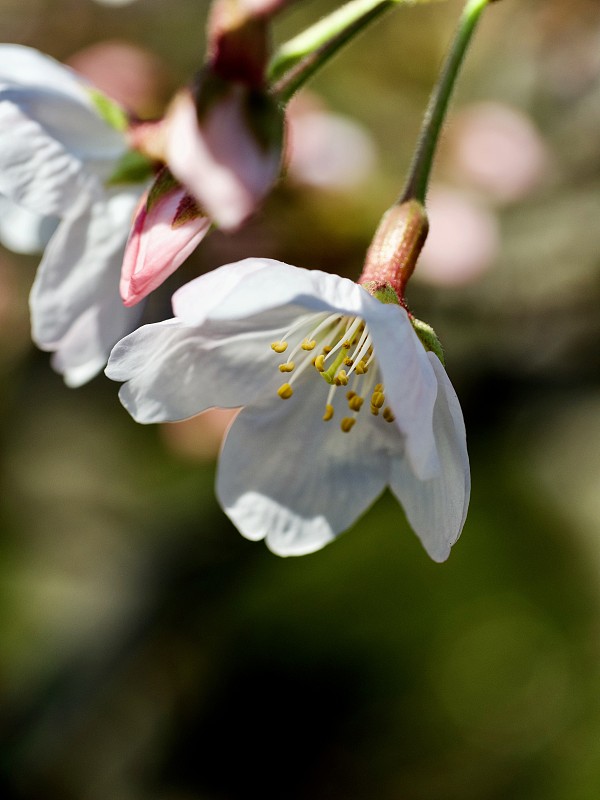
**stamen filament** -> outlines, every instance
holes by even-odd
[[[352,324],[347,328],[345,337],[340,339],[328,354],[327,357],[331,356],[339,349],[343,347],[348,350],[351,346],[353,336],[356,330],[363,324],[361,318],[355,318]]]
[[[361,341],[357,347],[353,356],[354,363],[349,371],[349,375],[360,367],[363,372],[367,372],[368,361],[364,362],[364,356],[368,354],[370,349],[372,348],[372,344],[370,336],[366,328],[363,333],[364,339],[361,336]],[[360,370],[358,374],[361,374]]]
[[[296,380],[308,367],[314,365],[312,360],[308,355],[298,367],[294,372],[294,373],[290,379],[290,384]]]

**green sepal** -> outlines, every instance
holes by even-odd
[[[88,88],[89,95],[96,109],[104,121],[113,128],[120,132],[125,132],[129,124],[129,119],[127,114],[124,109],[101,92],[93,88]]]
[[[373,281],[368,281],[361,284],[370,294],[382,303],[387,304],[393,304],[400,305],[400,301],[396,292],[390,284],[386,283],[384,284]]]
[[[155,204],[161,200],[166,194],[180,186],[179,182],[174,177],[167,167],[163,167],[157,175],[148,193],[146,205],[146,210],[149,212]]]
[[[138,151],[131,150],[124,153],[117,163],[115,168],[107,182],[107,186],[135,183],[142,183],[151,177],[154,172],[153,165],[150,159]]]
[[[426,351],[431,351],[438,357],[443,366],[445,365],[444,352],[440,341],[432,327],[426,323],[413,317],[411,317],[411,323],[415,331]]]

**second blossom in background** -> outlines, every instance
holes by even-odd
[[[40,348],[53,353],[53,365],[69,385],[78,386],[93,377],[103,367],[113,344],[138,323],[139,311],[123,307],[118,289],[122,257],[134,210],[146,183],[127,180],[114,185],[110,180],[129,149],[125,134],[126,118],[122,111],[69,68],[34,50],[16,45],[1,45],[0,50],[0,195],[36,216],[57,222],[39,267],[30,298],[33,338]],[[33,245],[32,238],[22,234]]]

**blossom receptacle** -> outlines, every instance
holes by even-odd
[[[358,282],[363,285],[373,294],[392,288],[400,303],[404,304],[405,287],[414,270],[419,255],[426,239],[429,225],[426,212],[422,204],[416,200],[410,200],[390,207],[384,214],[367,253],[364,269]]]
[[[120,285],[121,296],[126,307],[134,305],[156,288],[179,267],[204,237],[210,228],[211,221],[199,208],[196,202],[179,183],[175,181],[167,170],[163,168],[152,187],[141,200],[127,244],[123,262]]]
[[[182,420],[212,407],[241,408],[228,433],[220,458],[216,490],[223,508],[243,535],[252,540],[266,539],[269,548],[279,555],[300,555],[318,550],[350,526],[388,485],[403,506],[408,519],[432,559],[444,561],[463,528],[469,499],[470,482],[465,430],[459,403],[439,358],[424,348],[404,308],[398,303],[384,303],[352,281],[314,270],[309,271],[266,259],[248,259],[201,276],[178,290],[173,299],[175,318],[144,327],[124,339],[113,349],[106,375],[123,383],[120,399],[136,420],[146,423]]]
[[[265,88],[265,71],[269,55],[270,43],[269,19],[291,0],[213,0],[207,22],[207,57],[206,62],[212,72],[225,80],[242,83],[255,88]]]

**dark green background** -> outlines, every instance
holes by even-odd
[[[101,376],[79,391],[68,390],[28,340],[27,294],[38,260],[0,251],[1,494],[0,499],[0,789],[2,797],[45,800],[293,800],[596,800],[600,791],[600,395],[598,350],[600,277],[600,9],[594,0],[503,0],[489,9],[466,65],[454,108],[485,99],[506,103],[531,116],[552,156],[543,185],[519,202],[495,209],[503,241],[494,267],[468,286],[445,289],[415,283],[408,295],[415,314],[433,324],[447,349],[447,366],[466,413],[474,491],[464,534],[445,565],[431,564],[389,494],[334,544],[313,556],[284,560],[241,538],[221,513],[213,496],[214,464],[174,453],[160,428],[136,426],[118,404],[116,386]],[[426,99],[461,5],[450,2],[395,10],[350,46],[311,84],[333,108],[367,125],[381,154],[378,168],[361,189],[350,194],[310,192],[283,182],[251,225],[231,238],[215,233],[151,303],[150,315],[167,315],[170,290],[197,272],[252,254],[356,276],[378,219],[400,189]],[[143,0],[122,8],[107,8],[86,0],[1,0],[0,39],[30,44],[64,60],[91,43],[119,37],[151,50],[164,65],[162,95],[188,79],[201,60],[206,4],[189,0]],[[336,4],[305,0],[278,19],[274,35],[281,40]],[[442,153],[435,180],[451,180]]]

